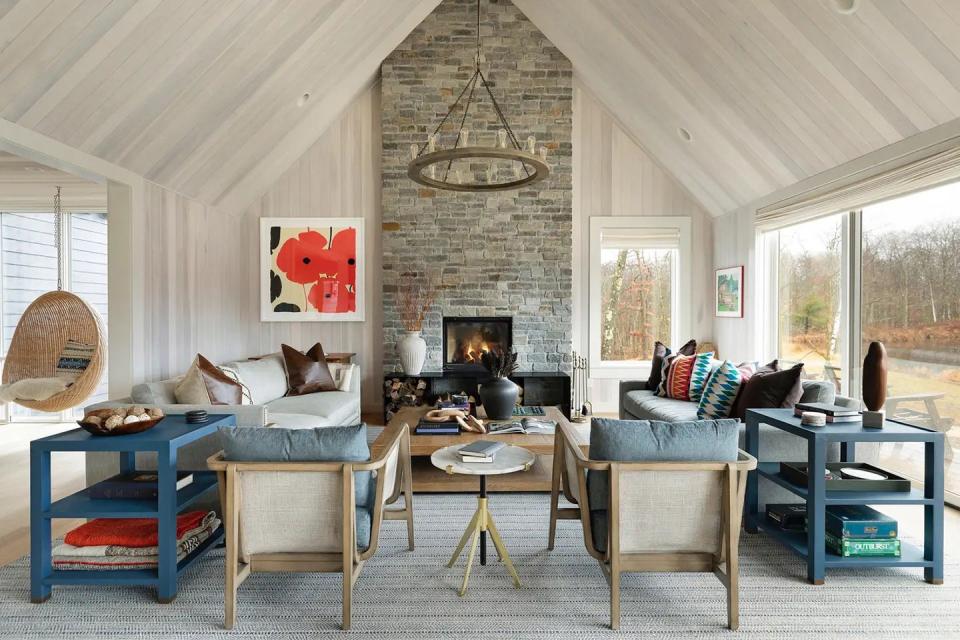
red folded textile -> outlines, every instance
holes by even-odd
[[[64,539],[65,543],[76,546],[118,545],[132,547],[158,546],[158,526],[156,518],[134,518],[122,519],[102,518],[92,520],[68,532]],[[205,511],[192,511],[177,515],[176,534],[178,539],[186,532],[197,527],[206,515]]]

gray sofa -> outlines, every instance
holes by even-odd
[[[646,381],[622,381],[620,385],[619,414],[621,419],[654,420],[669,422],[696,421],[698,403],[656,396],[653,391],[648,390]],[[803,439],[768,425],[760,424],[760,447],[758,459],[767,462],[792,461],[805,461],[807,457],[807,446]],[[831,402],[838,405],[861,409],[860,401],[835,394],[832,382],[804,380],[802,402]],[[761,477],[760,492],[761,507],[767,503],[796,502],[797,496]],[[856,448],[858,460],[870,460],[876,457],[876,446],[862,444]],[[839,461],[839,444],[834,443],[827,451],[828,461]],[[745,450],[745,424],[741,424],[739,430],[739,447]]]
[[[277,353],[255,360],[245,360],[223,363],[219,367],[231,370],[249,390],[250,404],[232,405],[200,405],[178,404],[173,391],[181,378],[176,378],[134,385],[130,397],[88,406],[87,410],[121,405],[138,404],[161,407],[168,414],[181,414],[194,409],[202,409],[212,413],[236,415],[237,426],[256,427],[277,426],[287,428],[306,428],[353,425],[361,422],[360,395],[361,372],[358,366],[330,364],[331,372],[337,380],[346,366],[350,368],[349,385],[342,391],[330,391],[287,397],[287,380],[282,355]],[[206,467],[206,459],[221,448],[216,437],[206,438],[180,450],[178,457],[178,467],[185,469],[202,469]],[[120,472],[117,454],[91,453],[86,456],[86,477],[88,485]],[[155,468],[155,456],[138,453],[137,464],[140,469]]]

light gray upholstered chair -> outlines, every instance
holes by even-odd
[[[735,461],[616,462],[590,460],[583,440],[569,424],[561,423],[558,428],[551,500],[551,514],[548,548],[553,550],[557,519],[580,519],[587,552],[598,561],[611,590],[610,627],[618,630],[620,622],[620,573],[688,571],[714,573],[727,589],[728,628],[735,630],[739,625],[738,580],[739,570],[738,546],[747,474],[757,464],[756,459],[740,450]],[[592,504],[587,483],[587,471],[609,473],[609,496],[605,504]],[[561,491],[577,508],[561,508],[558,503]]]
[[[406,520],[409,550],[414,550],[413,513],[409,431],[406,425],[390,428],[378,438],[370,461],[283,462],[236,462],[225,460],[223,450],[208,459],[208,468],[217,471],[226,530],[225,627],[232,630],[236,620],[237,587],[253,572],[338,572],[343,574],[342,629],[350,629],[352,589],[365,563],[377,550],[382,520]],[[356,472],[375,472],[372,508],[357,507]],[[404,509],[385,509],[399,498],[401,491],[404,495]]]

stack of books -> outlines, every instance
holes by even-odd
[[[452,420],[441,422],[434,422],[421,418],[415,429],[415,435],[457,435],[460,431],[460,425],[456,420]]]
[[[463,463],[491,463],[493,462],[497,452],[507,446],[502,442],[479,440],[462,447],[458,452]]]
[[[159,476],[156,471],[138,471],[130,473],[122,474],[113,476],[92,486],[89,490],[89,494],[92,499],[153,499],[159,496],[158,484]],[[193,482],[194,478],[191,472],[179,471],[177,475],[176,490],[180,490]]]
[[[861,505],[827,506],[825,521],[826,550],[844,557],[901,557],[901,545],[898,535],[898,524],[896,520],[868,506]]]
[[[797,417],[801,416],[803,412],[813,412],[825,414],[827,423],[834,423],[857,422],[862,421],[862,416],[858,410],[847,407],[825,403],[796,403],[794,412]]]

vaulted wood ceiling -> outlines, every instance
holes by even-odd
[[[516,0],[516,4],[571,61],[579,77],[618,118],[624,127],[715,215],[733,210],[784,187],[919,132],[960,117],[960,3],[956,0],[862,0],[854,15],[839,14],[832,0]],[[677,131],[682,127],[693,137],[688,143]]]
[[[580,79],[616,115],[622,126],[716,216],[815,174],[919,132],[960,117],[960,0],[861,0],[858,12],[844,16],[834,10],[835,0],[514,0],[515,4],[570,58]],[[427,0],[0,0],[0,117],[137,172],[150,180],[210,203],[233,209],[245,207],[297,159],[375,75],[381,61],[440,1]],[[312,95],[302,108],[296,102],[305,91]],[[678,134],[681,127],[693,137],[688,142]]]
[[[270,186],[264,174],[281,175],[378,72],[381,61],[439,2],[434,0],[0,0],[0,117],[127,168],[155,182],[214,205],[243,206]],[[312,95],[302,107],[297,102],[306,91]]]

